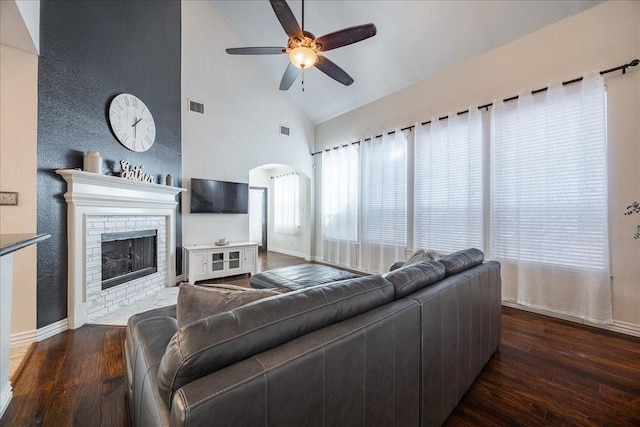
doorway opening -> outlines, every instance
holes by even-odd
[[[249,190],[249,239],[260,244],[258,248],[259,251],[268,251],[267,240],[267,228],[268,223],[267,210],[268,202],[267,193],[268,189],[265,187],[256,187],[252,186]]]

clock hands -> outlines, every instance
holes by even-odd
[[[132,126],[134,129],[134,139],[138,138],[137,137],[137,127],[136,127],[138,123],[142,120],[142,117],[136,120],[135,116],[134,118],[134,122]]]

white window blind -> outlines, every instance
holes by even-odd
[[[291,235],[300,235],[300,202],[299,175],[296,173],[292,173],[273,177],[274,183],[274,228],[276,233]]]
[[[385,133],[382,137],[372,139],[361,144],[361,164],[362,174],[361,198],[362,238],[363,242],[395,245],[405,247],[407,240],[407,139],[404,133],[397,129],[395,133],[389,135]]]
[[[483,184],[482,167],[483,155],[482,114],[477,108],[471,107],[468,114],[458,115],[452,112],[446,120],[432,119],[429,125],[416,124],[414,188],[414,242],[416,248],[424,248],[447,252],[452,252],[471,247],[483,249]]]
[[[601,76],[597,75],[578,84],[550,87],[547,92],[536,95],[522,94],[516,102],[495,104],[493,110],[492,143],[492,255],[498,258],[550,265],[587,269],[608,270],[608,242],[605,92]]]
[[[358,225],[357,221],[358,209],[358,156],[359,150],[357,145],[350,144],[345,147],[324,151],[322,157],[322,234],[324,239],[342,240],[356,242],[358,237]]]
[[[361,143],[361,221],[360,268],[368,272],[379,273],[388,271],[390,265],[396,261],[404,259],[404,253],[407,243],[407,135],[398,128],[394,133],[372,138]]]

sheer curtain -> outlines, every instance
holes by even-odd
[[[576,84],[551,86],[546,92],[534,95],[524,94],[515,102],[496,102],[493,109],[492,120],[491,256],[502,263],[503,298],[524,305],[577,317],[598,323],[611,323],[611,298],[609,272],[607,193],[606,105],[604,81],[599,74],[595,73]]]
[[[482,113],[476,108],[470,106],[468,114],[458,115],[452,112],[446,120],[432,119],[429,125],[416,124],[415,149],[414,195],[414,240],[416,248],[431,249],[447,253],[471,247],[483,249],[483,151]]]
[[[359,145],[350,144],[347,146],[322,152],[322,247],[323,259],[328,262],[354,268],[358,266],[357,246],[358,236],[358,185],[359,163]]]
[[[288,174],[273,177],[274,181],[274,229],[276,233],[291,235],[300,235],[300,202],[299,175],[295,173]]]
[[[362,141],[361,146],[361,225],[360,268],[370,273],[381,273],[389,270],[389,266],[396,261],[405,259],[404,251],[407,245],[407,136],[399,128],[391,135],[385,133],[381,138],[372,137],[370,141]]]

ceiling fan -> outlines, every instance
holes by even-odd
[[[304,0],[302,0],[302,29],[285,0],[269,0],[274,11],[289,39],[286,48],[280,47],[256,47],[230,48],[226,49],[227,54],[246,55],[288,54],[290,61],[281,80],[279,90],[288,90],[297,77],[301,70],[314,66],[333,79],[347,86],[353,83],[354,79],[336,64],[324,56],[317,54],[323,52],[358,42],[376,35],[376,26],[371,23],[342,29],[316,38],[312,33],[304,30]]]

